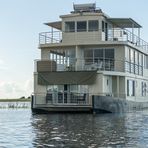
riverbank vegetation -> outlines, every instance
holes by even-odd
[[[31,100],[31,98],[15,98],[11,99],[0,99],[0,102],[30,102]]]

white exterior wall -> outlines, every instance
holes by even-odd
[[[122,98],[126,98],[126,86],[125,83],[126,85],[125,81],[125,77],[119,77],[119,97]]]
[[[82,32],[68,33],[70,32],[63,33],[63,41],[62,39],[63,43],[67,44],[65,43],[72,44],[83,44],[87,43],[86,44],[91,41],[91,43],[95,43],[94,44],[101,40],[101,34],[100,34],[101,32],[100,31],[96,32]]]
[[[46,89],[46,86],[40,85],[38,85],[38,74],[36,73],[34,73],[34,88],[35,102],[33,103],[38,104],[45,104]]]
[[[125,53],[125,47],[123,46],[115,46],[112,48],[116,49],[113,51],[115,52],[114,56],[115,60],[115,71],[125,72],[124,71],[124,67]]]
[[[102,94],[104,85],[103,78],[103,74],[97,74],[97,78],[96,79],[95,84],[87,86],[89,87],[89,92],[91,95],[95,95]]]
[[[84,66],[83,61],[84,57],[84,53],[83,49],[78,46],[76,46],[76,59],[77,57],[76,63],[76,67],[77,69],[75,70],[79,70],[80,68],[80,71],[83,67]]]
[[[89,93],[92,95],[106,95],[104,96],[108,95],[111,95],[112,93],[112,76],[106,76],[100,73],[100,75],[98,72],[95,84],[91,85],[89,85]]]
[[[49,55],[50,51],[45,49],[42,49],[41,52],[41,60],[49,60]]]
[[[104,76],[103,81],[104,85],[103,86],[103,94],[108,95],[112,95],[112,76]]]
[[[144,69],[143,72],[143,76],[147,78],[148,80],[148,69]]]

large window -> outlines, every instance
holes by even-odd
[[[65,31],[68,32],[75,32],[75,22],[65,22]]]
[[[127,96],[135,96],[135,81],[133,80],[127,80]]]
[[[139,54],[139,65],[142,66],[143,66],[143,56],[140,52]]]
[[[103,49],[98,49],[94,50],[94,59],[95,61],[99,60],[103,60],[103,56],[104,58],[103,53]]]
[[[88,21],[88,31],[98,31],[99,25],[98,20],[92,20]]]
[[[130,52],[129,48],[126,48],[125,53],[125,57],[126,61],[130,62],[128,61],[130,61],[130,56],[129,58]]]
[[[114,59],[114,49],[105,49],[105,59],[110,59],[108,60],[113,59]]]
[[[139,75],[142,75],[143,73],[143,54],[141,53],[139,53]]]
[[[132,49],[130,49],[130,62],[133,63],[134,63],[134,50]]]
[[[138,64],[139,59],[138,61],[139,57],[139,55],[138,51],[135,51],[135,74],[138,74],[139,73],[138,68],[139,70],[138,66],[139,62]]]
[[[114,59],[114,49],[86,49],[84,52],[84,57],[86,58],[90,57],[89,58],[95,59],[93,58],[106,59]]]
[[[86,49],[84,52],[85,63],[86,65],[90,65],[93,64],[98,66],[99,67],[100,67],[105,70],[114,70],[114,49]]]
[[[144,63],[145,69],[148,69],[148,56],[145,55],[144,57],[145,57],[144,62],[145,64]]]
[[[75,50],[73,49],[62,50],[60,49],[61,50],[55,49],[57,50],[51,50],[49,54],[49,60],[57,62],[56,63],[56,67],[57,71],[65,71],[67,68],[67,70],[74,69],[76,61],[75,58]]]
[[[143,54],[140,52],[130,48],[126,48],[125,53],[125,61],[126,59],[125,63],[126,71],[129,71],[127,72],[133,73],[139,75],[143,75],[143,67],[144,65],[146,69],[146,58],[144,58]],[[148,59],[147,60],[148,62]]]
[[[91,49],[87,50],[84,51],[85,63],[86,64],[88,65],[93,63],[93,58],[94,60],[93,56],[94,58],[94,51],[92,49],[90,50]]]
[[[142,96],[146,96],[146,92],[147,88],[146,82],[141,82],[141,94]]]
[[[130,49],[128,48],[126,48],[125,53],[125,61],[126,59],[125,64],[125,68],[127,69],[124,69],[128,72],[130,72]]]
[[[87,22],[85,21],[80,21],[78,22],[77,23],[77,32],[85,32],[87,29]]]

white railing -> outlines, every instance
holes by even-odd
[[[45,32],[39,33],[39,44],[45,44],[54,43],[58,43],[62,42],[62,32],[60,31],[56,31],[52,32]]]
[[[108,32],[107,40],[114,41],[127,41],[136,46],[141,48],[147,52],[148,52],[148,42],[145,41],[139,37],[128,30],[124,29],[116,28],[111,28],[113,29],[109,29]]]
[[[49,104],[52,105],[90,105],[89,96],[89,94],[88,93],[84,93],[70,92],[65,91],[61,92],[59,92],[55,91],[57,92],[50,91],[52,92],[47,92],[46,94],[42,93],[37,93],[34,95],[35,99],[34,103],[37,105]]]
[[[147,53],[148,51],[148,43],[139,37],[128,30],[124,29],[116,28],[111,28],[113,29],[108,29],[107,34],[104,32],[106,37],[105,41],[126,41],[133,44],[134,45],[146,51]],[[57,43],[61,43],[62,41],[62,31],[55,31],[51,32],[43,32],[39,33],[39,43],[40,45],[43,44]],[[98,30],[98,32],[102,32],[102,30]],[[73,33],[79,33],[77,32],[70,32]],[[86,31],[86,33],[90,33],[88,32]],[[63,32],[66,33],[68,32]]]
[[[46,70],[49,71],[93,71],[97,70],[108,71],[124,71],[125,61],[116,60],[107,58],[94,58],[96,59],[88,58],[83,59],[75,58],[69,58],[68,60],[64,58],[62,59],[57,59],[51,60],[49,60],[54,62],[50,62],[51,64],[51,65],[49,65],[49,69]],[[37,62],[42,61],[40,60],[35,60],[35,72],[38,72]],[[55,68],[55,62],[56,64],[56,70]],[[54,65],[53,66],[52,63],[54,63]]]
[[[54,62],[50,62],[51,66],[50,64],[47,69],[45,69],[46,72],[65,71],[111,71],[122,72],[126,72],[133,73],[139,75],[143,75],[143,65],[136,64],[128,61],[118,60],[111,59],[107,58],[94,58],[96,59],[88,58],[82,59],[76,58],[72,58],[67,60],[63,59],[59,59],[51,60],[49,60]],[[42,60],[35,60],[34,69],[35,67],[34,72],[41,72],[38,70],[37,63],[38,62]],[[56,62],[56,67],[55,65]],[[42,72],[44,72],[43,70]]]
[[[125,99],[127,95],[128,94],[114,93],[110,92],[94,93],[86,93],[70,92],[62,91],[64,92],[58,91],[50,91],[52,92],[42,93],[35,93],[34,96],[34,105],[39,105],[49,106],[60,105],[67,106],[71,105],[78,106],[88,106],[92,104],[92,96],[105,96],[112,97],[118,99]]]

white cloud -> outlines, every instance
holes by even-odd
[[[4,62],[1,58],[0,61],[0,65],[4,64]]]
[[[0,98],[19,98],[23,96],[27,97],[30,96],[33,91],[33,81],[34,80],[30,79],[28,80],[27,80],[23,82],[1,82],[0,80]]]
[[[8,68],[8,67],[4,61],[5,60],[0,59],[0,70],[7,70]]]

